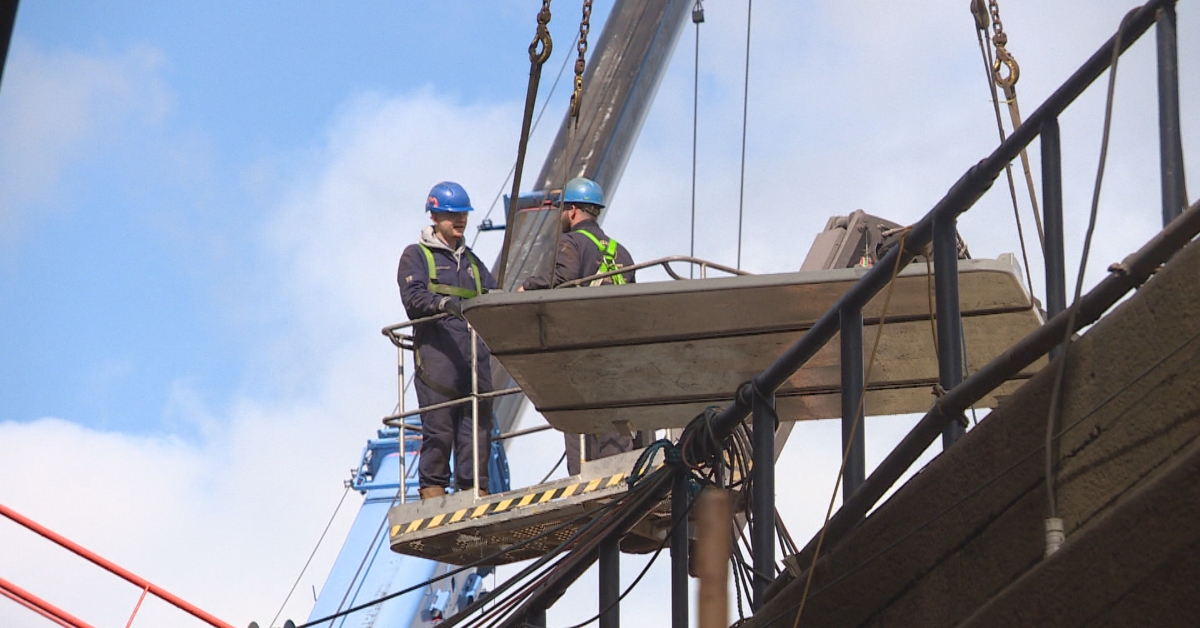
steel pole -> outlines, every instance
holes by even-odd
[[[939,382],[943,390],[950,391],[963,380],[963,361],[962,354],[963,340],[959,296],[957,221],[954,215],[936,217],[933,223],[933,250],[938,346]],[[943,449],[948,448],[966,432],[961,421],[951,420],[943,430]]]
[[[1064,249],[1063,202],[1060,129],[1056,118],[1050,118],[1041,126],[1041,148],[1045,249],[1046,306],[1048,318],[1052,318],[1066,309],[1066,290]],[[1050,351],[1051,360],[1060,352],[1059,346]]]
[[[863,319],[861,309],[845,308],[840,313],[842,432],[842,446],[846,456],[843,478],[843,501],[848,500],[865,479],[865,404],[862,399],[865,393]]]
[[[775,432],[778,422],[775,410],[775,398],[773,392],[752,391],[753,462],[752,469],[751,508],[752,512],[751,535],[754,574],[752,608],[757,611],[765,602],[765,593],[775,575],[775,453],[774,448]]]
[[[1164,227],[1181,214],[1186,204],[1180,119],[1177,37],[1177,20],[1174,0],[1163,3],[1157,17],[1157,51],[1160,141],[1160,152],[1163,206],[1162,218]]]
[[[671,565],[671,592],[672,628],[689,628],[688,573],[688,534],[687,515],[689,503],[688,494],[688,478],[685,469],[681,466],[675,470],[672,486],[671,499],[672,526],[670,533]]]
[[[620,590],[619,551],[619,537],[612,535],[600,542],[599,551],[599,628],[619,628],[620,624],[619,603]]]

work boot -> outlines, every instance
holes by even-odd
[[[436,497],[444,496],[446,493],[444,487],[438,486],[429,486],[425,487],[421,487],[419,490],[420,497],[422,500]]]

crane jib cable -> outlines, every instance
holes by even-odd
[[[537,16],[537,27],[534,38],[528,47],[530,62],[530,74],[516,162],[514,169],[512,192],[507,210],[505,235],[500,258],[501,262],[497,280],[501,288],[507,289],[505,282],[506,272],[514,222],[519,198],[519,193],[524,163],[535,106],[542,65],[549,57],[552,50],[552,40],[547,26],[551,19],[550,0],[543,0],[542,7]]]

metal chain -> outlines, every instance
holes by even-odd
[[[537,16],[537,29],[534,38],[529,47],[530,62],[540,67],[550,56],[552,49],[552,41],[548,28],[548,24],[551,19],[550,0],[543,0],[542,7]]]
[[[592,10],[592,0],[583,0],[582,15],[577,46],[578,55],[575,65],[575,79],[570,108],[570,116],[577,120],[581,106],[583,83],[583,75],[586,65],[586,54],[588,47],[588,35],[590,31],[590,18]]]
[[[993,68],[993,78],[999,86],[1005,89],[1010,89],[1014,87],[1019,79],[1020,70],[1015,58],[1005,49],[1009,39],[1003,29],[1003,25],[999,13],[998,0],[989,0],[989,7],[993,33],[992,40],[996,49],[996,56]],[[1008,70],[1007,77],[1003,76],[1001,71],[1006,66]]]

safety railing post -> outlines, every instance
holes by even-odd
[[[752,592],[752,608],[756,611],[764,605],[766,591],[775,576],[775,432],[777,425],[774,393],[760,390],[754,385],[752,406],[753,450],[751,505],[752,514],[751,535],[754,574]]]
[[[865,479],[865,405],[862,399],[865,390],[863,348],[864,344],[862,311],[856,308],[843,308],[840,313],[842,438],[843,453],[847,451],[843,476],[843,501],[848,500]]]
[[[1066,293],[1064,247],[1062,174],[1060,133],[1057,118],[1049,118],[1043,125],[1040,133],[1045,244],[1046,305],[1048,318],[1052,318],[1066,308]],[[1049,352],[1052,360],[1061,349],[1057,347]]]
[[[937,334],[938,342],[939,382],[943,390],[949,391],[963,380],[963,342],[959,295],[957,220],[953,214],[935,217],[932,227],[932,243],[935,275]],[[959,439],[965,432],[962,421],[956,420],[949,421],[943,433],[943,449],[947,448]]]
[[[620,592],[619,549],[619,537],[611,535],[601,542],[599,548],[599,608],[600,612],[599,623],[600,628],[619,628],[620,624],[619,601]]]
[[[689,501],[687,472],[680,466],[675,471],[671,494],[671,511],[672,519],[670,535],[671,567],[671,592],[672,628],[689,628],[688,565],[688,533],[687,516]]]
[[[404,505],[407,501],[407,448],[405,422],[402,418],[398,427],[399,459],[400,466],[399,485],[399,502]],[[405,363],[403,342],[397,344],[398,364],[398,414],[404,414],[405,410]]]
[[[1163,208],[1162,218],[1164,227],[1181,214],[1186,204],[1180,122],[1176,8],[1174,0],[1163,3],[1157,14],[1157,53],[1161,168]]]

